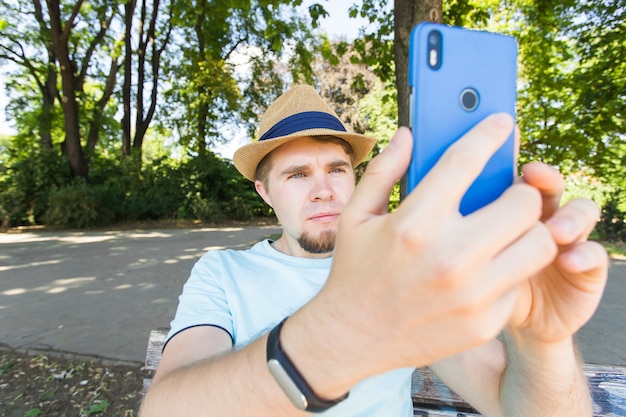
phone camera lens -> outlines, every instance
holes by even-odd
[[[470,112],[475,110],[478,106],[479,102],[479,98],[478,94],[476,90],[472,88],[466,88],[461,92],[460,97],[460,103],[462,108],[466,111]]]
[[[428,55],[427,59],[428,65],[432,70],[437,70],[441,67],[442,63],[442,34],[437,30],[433,30],[428,33],[427,40],[428,45],[427,47]]]

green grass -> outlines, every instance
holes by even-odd
[[[620,242],[601,242],[607,251],[610,256],[616,258],[626,258],[626,243]]]

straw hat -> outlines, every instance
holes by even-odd
[[[343,139],[351,145],[354,151],[353,160],[355,166],[361,163],[371,151],[376,141],[376,139],[359,134],[348,132],[336,114],[323,100],[311,86],[305,85],[295,85],[272,103],[267,109],[261,119],[257,141],[243,146],[234,153],[233,160],[235,166],[243,176],[254,182],[257,167],[261,160],[272,151],[283,144],[300,137],[330,135]]]

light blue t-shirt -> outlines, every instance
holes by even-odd
[[[195,265],[179,299],[179,305],[168,336],[168,340],[176,334],[190,327],[209,325],[221,327],[231,335],[236,349],[244,347],[270,330],[285,317],[295,312],[317,294],[327,279],[331,264],[332,258],[314,259],[289,256],[275,250],[267,239],[246,250],[229,250],[211,251],[204,255]],[[349,417],[405,417],[413,415],[410,391],[412,368],[403,368],[367,379],[351,389],[349,398],[320,415]]]

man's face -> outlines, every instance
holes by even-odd
[[[271,155],[271,166],[265,182],[266,186],[260,181],[255,182],[256,189],[264,200],[273,208],[283,228],[283,236],[274,243],[274,247],[280,251],[294,256],[313,257],[329,256],[334,247],[337,226],[340,213],[355,189],[355,179],[350,157],[340,144],[317,141],[311,138],[300,138],[289,142],[274,150]]]

